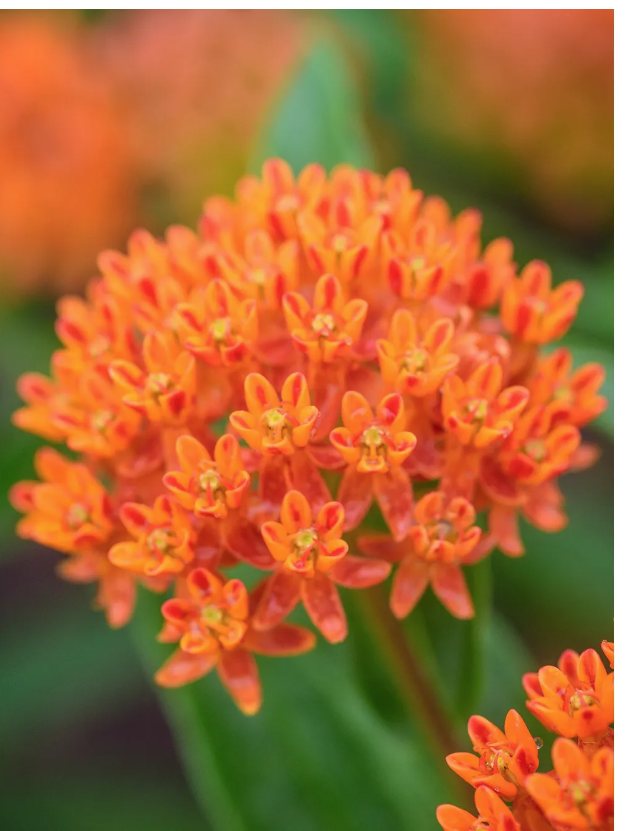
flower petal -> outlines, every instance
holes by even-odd
[[[429,568],[427,564],[415,557],[410,556],[402,562],[394,576],[390,599],[390,607],[394,615],[400,619],[405,618],[413,609],[422,596],[428,585],[430,578]]]
[[[264,655],[273,656],[295,656],[308,652],[314,648],[316,641],[315,633],[303,627],[286,623],[281,623],[266,631],[260,631],[253,629],[249,629],[246,635],[245,646],[253,652]]]
[[[372,478],[371,474],[357,472],[356,464],[352,464],[346,470],[341,481],[338,494],[338,500],[344,506],[345,516],[344,530],[348,531],[357,527],[368,512],[374,496]]]
[[[300,587],[301,581],[299,576],[289,571],[279,570],[267,580],[260,598],[253,620],[253,627],[261,631],[270,629],[279,623],[290,614],[300,601],[301,593]]]
[[[211,671],[216,664],[219,653],[215,652],[196,654],[190,654],[178,649],[173,654],[157,672],[154,677],[155,682],[160,686],[168,688],[179,687],[197,680]]]
[[[373,474],[373,490],[386,522],[395,540],[400,541],[406,537],[413,520],[413,493],[411,481],[407,472],[400,467],[391,467],[388,472]]]
[[[371,558],[346,555],[332,568],[329,574],[330,578],[336,583],[347,588],[360,589],[367,588],[379,584],[387,578],[391,569],[391,564],[383,560],[378,560]]]
[[[437,563],[433,566],[431,578],[432,589],[441,602],[451,614],[460,619],[468,619],[474,616],[474,605],[461,568],[456,563]]]
[[[329,642],[336,643],[343,641],[346,637],[348,632],[347,622],[344,609],[337,589],[328,576],[321,574],[317,574],[302,581],[302,601],[312,622]]]
[[[253,715],[257,713],[262,703],[262,691],[256,661],[252,655],[245,648],[236,648],[230,651],[226,650],[221,652],[217,670],[220,679],[241,711],[247,715]]]

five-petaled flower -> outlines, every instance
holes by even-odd
[[[151,508],[140,503],[125,503],[120,510],[120,518],[124,526],[133,539],[116,543],[109,552],[109,558],[114,565],[146,576],[156,576],[164,574],[177,574],[193,561],[195,534],[187,513],[174,499],[160,494]]]
[[[243,583],[237,579],[226,580],[202,568],[196,568],[190,572],[178,595],[163,604],[162,611],[165,621],[160,637],[161,642],[179,643],[179,647],[155,675],[156,682],[163,687],[177,687],[199,679],[215,667],[222,682],[240,709],[247,715],[254,715],[262,704],[262,693],[258,670],[253,653],[278,656],[299,655],[312,649],[315,643],[315,635],[302,627],[283,623],[267,631],[261,632],[249,627],[250,610],[248,594]]]
[[[333,643],[344,640],[347,634],[347,620],[335,583],[350,588],[367,588],[387,578],[390,568],[387,562],[348,555],[348,544],[341,539],[344,526],[344,510],[339,502],[330,502],[323,506],[314,520],[310,504],[299,491],[289,491],[283,501],[280,522],[268,521],[262,527],[263,537],[278,566],[276,573],[266,581],[252,625],[261,630],[272,627],[287,616],[301,600],[310,618],[326,639]]]
[[[492,789],[485,786],[479,786],[475,792],[475,802],[478,813],[477,817],[462,809],[448,804],[439,806],[437,810],[437,820],[445,831],[521,831],[521,827],[508,807]]]
[[[395,539],[404,539],[410,525],[413,500],[411,482],[408,474],[401,466],[415,448],[416,435],[405,430],[405,413],[402,397],[396,393],[388,395],[381,399],[376,408],[376,416],[363,394],[349,390],[343,397],[341,412],[344,426],[333,429],[329,437],[332,444],[348,464],[339,488],[338,499],[344,506],[346,515],[346,529],[350,530],[358,525],[369,509],[375,496]]]
[[[501,795],[503,799],[513,799],[523,784],[527,776],[535,772],[539,764],[538,751],[535,741],[522,718],[515,710],[510,710],[505,721],[504,732],[482,716],[472,716],[468,723],[468,731],[476,754],[462,752],[450,754],[446,760],[451,769],[467,782],[475,787],[486,785]]]
[[[390,321],[389,340],[379,339],[376,344],[382,377],[395,391],[417,397],[425,396],[437,391],[447,376],[457,368],[460,357],[449,350],[454,334],[454,325],[450,319],[442,318],[432,324],[422,338],[418,340],[416,323],[412,315],[407,309],[399,309]]]
[[[283,308],[286,324],[294,341],[300,350],[313,362],[330,363],[339,357],[348,356],[351,347],[359,340],[366,316],[368,307],[365,300],[358,298],[346,301],[338,280],[333,274],[326,274],[317,281],[315,288],[312,307],[303,295],[295,292],[288,292],[283,298]]]
[[[572,650],[566,650],[559,659],[558,667],[544,666],[536,673],[527,673],[523,679],[524,688],[530,700],[526,703],[528,708],[546,728],[566,738],[593,739],[597,742],[607,736],[610,727],[614,719],[614,674],[607,672],[599,655],[594,649],[587,649],[580,656]]]
[[[444,383],[442,394],[442,411],[444,427],[459,438],[462,444],[483,448],[496,440],[510,435],[516,420],[527,404],[529,396],[528,390],[521,386],[513,386],[502,390],[503,371],[499,359],[492,359],[487,363],[478,367],[465,382],[457,375],[450,376]]]
[[[283,385],[280,398],[273,387],[265,377],[257,373],[251,373],[245,378],[244,391],[248,411],[236,411],[230,417],[230,424],[252,449],[259,451],[264,455],[289,455],[306,446],[311,436],[318,414],[318,409],[311,405],[308,388],[305,376],[301,373],[294,373],[288,377]]]
[[[403,618],[409,614],[420,599],[429,584],[435,594],[452,615],[463,620],[474,616],[474,606],[460,565],[473,561],[471,556],[481,536],[481,529],[475,526],[475,511],[470,502],[462,497],[456,497],[450,500],[440,491],[434,491],[421,498],[415,506],[414,516],[417,524],[410,529],[407,539],[397,543],[387,536],[368,536],[359,538],[358,545],[365,553],[400,563],[394,575],[390,601],[391,608],[396,617]]]
[[[579,829],[613,829],[614,799],[614,754],[611,748],[599,748],[589,759],[573,741],[565,738],[557,738],[552,748],[553,774],[534,774],[526,779],[526,787],[533,800],[539,805],[548,821],[556,828]]]

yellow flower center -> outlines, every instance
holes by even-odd
[[[92,427],[99,433],[103,433],[109,425],[115,418],[115,414],[110,410],[99,410],[92,416],[91,423]]]
[[[429,354],[425,349],[417,347],[412,347],[405,352],[400,361],[400,367],[411,374],[426,371],[429,363]]]
[[[148,376],[146,383],[146,388],[148,392],[155,396],[162,394],[169,391],[175,386],[171,376],[165,373],[153,373]]]
[[[465,414],[473,421],[484,421],[487,417],[489,406],[487,400],[479,398],[470,399],[464,404]]]
[[[320,313],[316,315],[311,324],[311,329],[321,337],[328,337],[337,330],[337,326],[334,317],[331,313]]]
[[[161,557],[170,552],[176,542],[176,538],[173,532],[168,529],[160,528],[152,531],[148,536],[146,542],[147,547],[152,554],[158,557]]]
[[[545,442],[540,439],[534,439],[527,442],[524,446],[524,452],[532,459],[536,462],[539,463],[543,462],[547,456],[547,450]]]
[[[72,530],[76,530],[85,524],[89,518],[89,514],[85,506],[80,503],[74,503],[67,512],[66,517],[67,524],[69,525]]]
[[[291,552],[285,564],[288,568],[299,573],[314,571],[319,539],[317,533],[313,528],[308,528],[300,531],[294,535],[291,541]]]
[[[221,642],[229,647],[233,647],[241,641],[247,628],[245,623],[232,617],[223,605],[212,604],[203,608],[200,615],[203,624],[218,636]]]
[[[387,443],[388,437],[385,430],[376,425],[372,425],[363,431],[359,441],[361,449],[361,457],[359,461],[357,469],[363,472],[383,472],[387,470],[388,464],[386,459]]]
[[[215,342],[220,343],[226,341],[231,334],[232,328],[232,322],[230,317],[218,318],[211,324],[210,331],[212,337]]]

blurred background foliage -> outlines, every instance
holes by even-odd
[[[134,11],[0,14],[0,479],[4,493],[12,482],[32,475],[32,455],[38,441],[11,428],[15,379],[25,370],[45,371],[56,342],[53,329],[55,296],[85,285],[100,249],[119,246],[137,224],[158,233],[169,223],[193,223],[206,195],[231,192],[235,179],[270,155],[282,155],[297,168],[314,160],[330,166],[343,161],[384,171],[406,166],[418,188],[444,196],[455,210],[476,205],[484,214],[484,239],[511,236],[520,265],[538,257],[549,261],[557,280],[580,278],[587,288],[580,317],[566,339],[578,362],[598,360],[608,369],[604,393],[613,401],[613,10],[518,10],[328,11]],[[56,555],[15,540],[14,515],[4,499],[0,503],[2,741],[0,827],[8,831],[128,829],[250,831],[436,828],[433,809],[441,801],[467,802],[469,794],[444,769],[393,634],[376,625],[376,598],[348,599],[352,634],[346,643],[295,660],[262,662],[266,702],[255,720],[242,717],[213,678],[158,696],[148,679],[165,653],[153,640],[159,598],[143,596],[133,625],[115,634],[89,608],[89,588],[64,585],[54,574]],[[588,433],[603,451],[598,465],[565,481],[570,527],[553,537],[525,527],[526,557],[514,561],[499,554],[472,570],[472,588],[480,613],[470,625],[453,619],[428,596],[404,625],[409,642],[458,734],[457,749],[468,748],[463,722],[474,711],[500,722],[509,707],[525,708],[520,674],[556,659],[564,647],[594,647],[613,632],[613,404]]]

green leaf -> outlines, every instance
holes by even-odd
[[[564,477],[561,483],[566,499],[566,510],[569,517],[569,527],[557,534],[547,534],[526,524],[522,525],[522,536],[527,552],[523,558],[514,559],[495,553],[493,557],[496,608],[507,614],[545,662],[554,663],[563,648],[581,649],[598,646],[601,639],[610,637],[613,626],[613,474],[611,449],[607,447],[599,463],[587,471]]]
[[[373,166],[373,157],[362,122],[356,85],[344,57],[336,44],[331,39],[319,41],[311,50],[285,92],[263,133],[257,150],[253,156],[252,168],[258,171],[266,158],[276,156],[284,158],[297,172],[311,162],[318,162],[328,169],[339,163],[349,163],[359,166]]]
[[[7,753],[13,744],[34,741],[42,732],[58,730],[88,719],[128,700],[145,687],[126,631],[112,632],[102,617],[89,609],[88,594],[93,587],[81,591],[79,587],[71,587],[76,593],[76,603],[65,607],[42,602],[36,612],[31,609],[25,614],[12,613],[11,628],[6,630],[0,642],[0,676],[11,680],[3,688],[3,705],[0,709],[0,735],[3,747]],[[42,551],[41,557],[50,556],[48,552]]]
[[[196,794],[215,829],[257,831],[337,829],[356,831],[384,828],[436,830],[435,809],[442,801],[455,801],[440,761],[430,757],[401,713],[392,726],[377,713],[360,687],[350,640],[336,648],[322,642],[310,655],[286,659],[260,659],[265,698],[260,714],[249,719],[239,713],[214,675],[181,689],[161,692],[162,700]],[[139,650],[151,674],[166,657],[169,651],[153,642],[159,616],[155,601],[144,594],[140,602],[138,619],[133,626]]]

